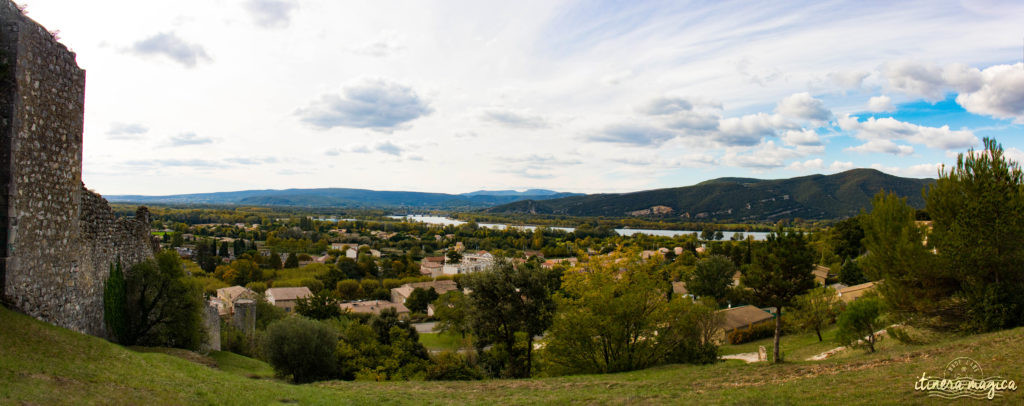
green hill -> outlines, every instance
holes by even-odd
[[[1019,382],[1024,378],[1018,358],[1024,351],[1024,328],[983,335],[951,339],[943,343],[916,347],[895,345],[869,356],[856,351],[838,360],[788,363],[783,365],[749,364],[733,361],[706,366],[673,365],[628,373],[519,380],[496,380],[472,382],[331,382],[307,385],[292,385],[269,378],[266,364],[224,352],[205,357],[183,351],[154,349],[132,350],[50,325],[0,307],[0,404],[221,404],[256,405],[282,403],[315,404],[548,404],[583,403],[766,404],[948,404],[949,400],[930,398],[912,388],[922,373],[941,376],[943,367],[955,357],[967,356],[980,362],[986,376],[1001,375]],[[1024,401],[1024,394],[1018,391],[994,402],[1016,404]]]
[[[908,198],[908,203],[915,207],[923,207],[922,189],[935,180],[896,177],[873,169],[856,169],[832,175],[813,175],[788,179],[764,180],[745,178],[723,178],[706,181],[693,186],[652,190],[620,194],[601,194],[566,197],[548,200],[524,200],[490,208],[485,211],[496,213],[562,214],[575,216],[642,217],[666,217],[728,221],[770,221],[782,218],[833,219],[849,217],[870,206],[871,198],[880,190],[891,191]],[[670,212],[659,206],[671,208]]]

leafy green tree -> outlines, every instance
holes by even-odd
[[[264,347],[264,355],[279,376],[292,376],[293,382],[302,383],[331,378],[335,371],[335,349],[337,345],[337,333],[326,324],[298,317],[288,317],[268,325]]]
[[[218,256],[220,256],[226,258],[230,257],[229,246],[227,242],[228,241],[222,241],[219,248],[218,252]]]
[[[859,217],[855,217],[838,221],[832,228],[828,236],[831,245],[835,254],[840,258],[856,258],[864,253],[864,247],[862,241],[865,235]]]
[[[269,262],[268,263],[271,268],[276,269],[282,269],[283,265],[280,256],[277,252],[272,252],[269,258]]]
[[[437,330],[443,332],[454,332],[465,338],[470,331],[468,325],[467,306],[465,294],[461,291],[457,290],[453,290],[445,293],[439,296],[435,303],[435,317],[438,319]]]
[[[733,277],[737,269],[735,265],[729,258],[719,255],[713,255],[697,261],[693,274],[688,275],[685,281],[688,292],[700,297],[712,297],[721,305],[726,304],[730,289],[733,282]]]
[[[291,269],[297,268],[299,267],[299,263],[298,256],[294,253],[290,253],[285,261],[284,266],[284,268]]]
[[[405,302],[406,307],[412,312],[417,313],[426,313],[429,305],[439,298],[439,296],[433,287],[429,288],[430,289],[415,288]]]
[[[126,312],[127,306],[126,285],[121,264],[119,261],[115,264],[110,264],[110,272],[104,288],[104,317],[110,338],[117,342],[123,342],[127,332],[127,325]]]
[[[848,286],[851,286],[867,282],[867,280],[864,276],[863,272],[857,262],[848,258],[847,258],[840,269],[839,282]]]
[[[320,291],[310,296],[297,299],[295,309],[298,314],[317,320],[324,320],[341,316],[341,310],[338,301],[324,291]]]
[[[462,254],[457,251],[453,249],[449,249],[446,254],[447,262],[455,264],[460,262],[462,258]]]
[[[354,300],[363,296],[362,290],[359,282],[353,279],[345,279],[347,280],[342,280],[337,283],[336,287],[339,297],[343,300]]]
[[[983,151],[972,150],[958,156],[956,166],[948,171],[942,170],[936,183],[930,186],[925,198],[928,213],[933,221],[927,244],[937,250],[941,264],[959,284],[959,290],[955,295],[964,302],[965,311],[960,326],[966,330],[987,331],[1024,325],[1024,252],[1024,176],[1018,163],[1006,158],[1002,146],[992,139],[985,138]]]
[[[848,305],[845,311],[840,313],[837,324],[838,328],[837,335],[837,340],[842,344],[852,348],[862,347],[866,348],[871,352],[875,352],[875,345],[879,338],[875,333],[883,327],[882,316],[883,302],[876,297],[861,297]]]
[[[518,378],[531,376],[534,338],[542,333],[550,326],[554,308],[551,292],[550,281],[545,270],[529,262],[518,265],[500,257],[491,268],[467,275],[461,283],[472,292],[468,297],[468,317],[469,325],[477,340],[474,344],[483,359],[486,347],[494,345],[487,357],[491,362],[489,373],[496,376]]]
[[[871,212],[860,216],[865,233],[864,245],[868,253],[858,261],[868,279],[878,281],[877,288],[887,307],[897,321],[915,325],[937,328],[953,328],[956,324],[959,304],[952,298],[957,289],[957,282],[944,267],[939,266],[936,256],[924,244],[925,230],[914,221],[915,210],[907,204],[905,198],[881,192],[873,198]]]
[[[163,251],[154,258],[131,266],[125,276],[126,308],[126,333],[122,344],[127,345],[169,346],[190,349],[197,349],[205,337],[202,321],[204,308],[203,295],[203,288],[200,282],[185,277],[180,258],[175,251]]]
[[[781,332],[781,318],[785,307],[791,306],[795,297],[816,286],[812,272],[814,254],[801,231],[784,231],[781,226],[776,231],[768,235],[767,239],[755,255],[751,266],[747,267],[741,278],[742,285],[748,287],[751,298],[760,306],[771,306],[776,308],[773,363],[781,362],[779,347]]]
[[[556,373],[604,373],[636,370],[668,362],[714,362],[717,348],[711,340],[717,325],[697,324],[697,312],[712,314],[713,310],[680,297],[669,300],[667,293],[669,287],[653,262],[633,258],[627,261],[614,259],[601,264],[589,264],[584,272],[564,273],[563,293],[555,295],[558,311],[546,337],[545,356]],[[683,346],[693,346],[689,351],[678,351]],[[701,326],[711,331],[701,331]]]
[[[796,297],[794,309],[792,313],[792,319],[795,325],[806,331],[814,331],[817,335],[819,342],[824,340],[821,335],[821,330],[833,321],[840,308],[840,302],[837,294],[834,289],[827,287],[820,287],[812,289],[803,295]]]

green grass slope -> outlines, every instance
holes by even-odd
[[[931,398],[913,390],[914,381],[923,373],[937,376],[951,359],[965,355],[979,361],[986,375],[1000,375],[1020,382],[1024,377],[1019,358],[1024,351],[1024,329],[951,339],[938,344],[915,347],[892,345],[871,356],[852,352],[838,360],[815,362],[795,362],[782,365],[750,364],[734,361],[707,366],[674,365],[620,374],[471,382],[328,382],[310,385],[293,385],[266,378],[267,364],[230,354],[214,353],[210,358],[220,366],[214,368],[176,351],[137,351],[45,324],[0,307],[0,404],[233,404],[246,405],[288,403],[313,404],[615,404],[627,403],[664,404],[950,404],[947,400]],[[1018,390],[990,404],[1021,404],[1024,394]]]

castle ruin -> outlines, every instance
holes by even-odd
[[[82,168],[85,72],[76,63],[75,55],[42,26],[25,16],[13,2],[6,0],[0,4],[0,230],[0,298],[5,305],[44,321],[87,334],[106,336],[103,314],[103,288],[111,264],[119,260],[126,266],[153,257],[154,247],[149,231],[149,213],[143,207],[138,210],[134,219],[117,219],[106,200],[85,188],[81,180]]]

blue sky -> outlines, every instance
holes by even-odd
[[[516,1],[447,1],[185,0],[173,2],[26,0],[28,15],[58,33],[88,73],[83,180],[102,194],[163,194],[294,187],[344,187],[461,193],[481,189],[544,188],[577,192],[618,192],[689,185],[720,176],[778,178],[872,167],[900,176],[936,177],[937,168],[987,137],[996,137],[1016,160],[1024,158],[1024,50],[1024,3],[994,1],[844,2]]]

